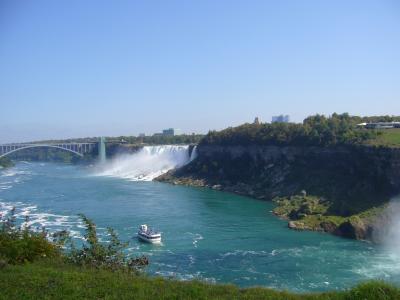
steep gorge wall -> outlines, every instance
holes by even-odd
[[[173,183],[194,186],[202,186],[266,200],[276,199],[278,205],[274,213],[289,220],[288,227],[299,230],[319,230],[350,238],[371,240],[379,243],[382,235],[388,228],[387,210],[385,206],[393,196],[400,194],[400,148],[392,148],[361,146],[319,147],[239,146],[199,146],[197,148],[197,158],[189,164],[160,176],[157,180]]]
[[[160,180],[184,184],[206,186],[263,199],[269,200],[277,196],[288,196],[296,194],[303,190],[310,194],[316,195],[326,198],[332,202],[331,212],[342,216],[351,215],[386,202],[393,196],[400,193],[400,149],[362,146],[320,147],[239,146],[203,146],[199,145],[197,149],[198,153],[198,158],[190,164],[163,176]]]

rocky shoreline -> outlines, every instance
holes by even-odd
[[[190,164],[162,175],[157,180],[173,184],[208,188],[268,201],[272,201],[276,204],[275,215],[288,221],[288,228],[295,230],[309,230],[325,232],[347,238],[379,242],[379,233],[387,224],[384,215],[385,208],[391,197],[400,191],[400,149],[365,147],[339,147],[325,148],[321,147],[231,146],[227,147],[217,146],[200,146],[198,148],[198,158]]]
[[[164,182],[175,185],[182,185],[186,186],[207,188],[253,198],[260,200],[273,201],[277,207],[273,210],[273,214],[282,219],[287,220],[289,229],[301,231],[305,230],[323,232],[347,238],[361,240],[366,240],[379,243],[379,237],[376,233],[378,230],[377,226],[381,227],[384,220],[382,214],[386,205],[366,211],[358,215],[353,215],[348,217],[336,216],[338,215],[324,216],[323,213],[327,211],[328,206],[324,206],[322,211],[314,208],[322,205],[317,204],[313,206],[309,204],[321,201],[321,199],[312,196],[298,195],[287,198],[280,198],[266,199],[265,195],[258,194],[251,186],[241,183],[233,185],[217,184],[210,184],[204,179],[199,179],[188,177],[179,177],[173,176],[176,170],[172,170],[156,179],[157,181]],[[293,205],[288,209],[280,202],[284,199]],[[293,206],[294,198],[304,200],[298,205]]]

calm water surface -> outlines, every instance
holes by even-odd
[[[130,242],[129,253],[137,255],[146,254],[150,259],[149,273],[182,279],[197,279],[221,283],[233,283],[243,287],[258,285],[295,291],[315,291],[347,288],[362,280],[379,279],[400,283],[400,260],[394,255],[368,243],[349,240],[313,232],[296,232],[287,229],[287,223],[272,215],[273,204],[216,191],[178,186],[154,182],[133,182],[117,178],[95,176],[92,169],[88,167],[46,163],[30,163],[20,162],[13,168],[0,171],[0,213],[5,214],[15,205],[19,219],[29,214],[34,226],[42,225],[51,230],[68,229],[75,238],[82,238],[82,225],[76,215],[82,213],[95,220],[104,239],[104,228],[111,226],[117,230],[122,239]],[[163,244],[158,246],[140,243],[134,236],[138,226],[144,223],[154,226],[163,232]]]

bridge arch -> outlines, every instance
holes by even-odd
[[[60,145],[52,145],[40,144],[34,145],[35,144],[31,145],[22,146],[19,148],[14,149],[6,153],[0,155],[0,158],[4,157],[12,153],[25,149],[42,147],[53,148],[55,148],[70,152],[75,154],[81,157],[85,156],[84,155],[78,152],[71,149],[65,148]]]

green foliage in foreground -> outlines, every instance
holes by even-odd
[[[60,245],[57,242],[51,243],[47,240],[47,234],[45,231],[39,232],[32,231],[28,225],[27,227],[28,218],[26,222],[20,226],[16,226],[16,220],[14,214],[14,209],[13,209],[10,216],[6,218],[0,218],[0,265],[9,264],[15,264],[29,262],[33,262],[33,261],[43,257],[61,257]]]
[[[0,299],[400,299],[400,289],[381,282],[371,282],[360,285],[348,291],[313,294],[296,294],[264,288],[257,288],[241,289],[232,285],[217,285],[196,281],[184,282],[156,277],[150,278],[136,271],[148,263],[146,259],[126,259],[121,252],[125,245],[121,243],[113,230],[109,228],[110,240],[108,244],[100,244],[97,237],[95,224],[89,219],[82,215],[82,219],[86,227],[85,244],[79,249],[74,248],[68,253],[63,252],[62,247],[69,237],[63,232],[53,235],[53,242],[49,241],[45,229],[37,233],[30,228],[28,218],[22,226],[17,226],[13,211],[8,218],[1,218],[0,243]]]
[[[217,285],[204,283],[196,281],[183,282],[155,277],[150,278],[142,275],[134,275],[124,272],[113,272],[109,270],[89,268],[81,268],[73,265],[55,261],[40,261],[35,263],[15,266],[8,266],[0,269],[0,299],[152,299],[267,299],[329,299],[333,300],[352,299],[400,299],[400,289],[382,282],[370,282],[359,285],[348,291],[340,292],[331,292],[315,294],[296,294],[263,288],[257,288],[241,289],[232,285]]]
[[[116,233],[112,228],[108,228],[109,240],[107,244],[99,242],[96,230],[96,225],[84,215],[80,215],[86,228],[85,241],[81,247],[77,248],[70,238],[66,231],[57,232],[50,235],[44,228],[32,229],[29,225],[29,219],[27,216],[23,224],[17,224],[15,214],[14,208],[7,217],[0,216],[0,266],[5,266],[9,264],[18,264],[35,261],[41,258],[45,258],[61,259],[77,266],[98,268],[135,273],[148,264],[148,260],[146,257],[132,258],[127,258],[123,251],[129,245],[120,241]],[[70,242],[69,247],[64,247],[67,241]],[[69,249],[69,251],[63,251],[63,248]]]
[[[96,226],[93,221],[86,217],[85,215],[81,214],[80,216],[84,223],[86,228],[85,239],[86,243],[81,248],[77,249],[73,243],[71,246],[71,252],[66,255],[68,260],[78,265],[99,268],[104,268],[113,270],[136,271],[148,264],[148,260],[146,257],[134,258],[127,258],[123,251],[128,245],[128,243],[124,243],[120,241],[116,232],[110,227],[107,230],[109,237],[109,244],[104,244],[100,243],[97,235]]]

